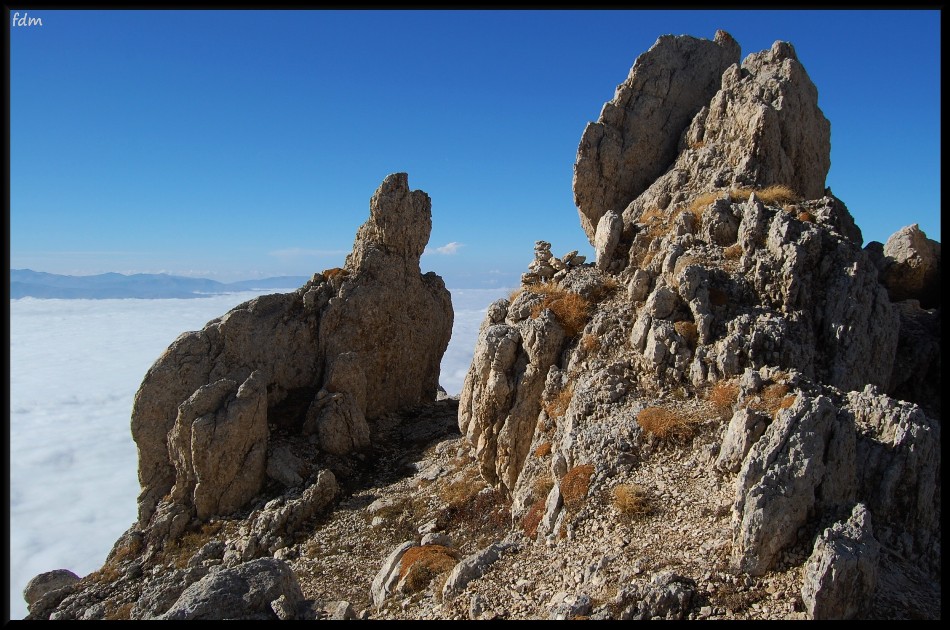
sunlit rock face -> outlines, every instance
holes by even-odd
[[[433,273],[421,274],[419,261],[431,231],[431,200],[423,191],[410,191],[406,173],[388,175],[370,201],[370,217],[359,230],[344,267],[320,273],[294,293],[263,296],[240,305],[198,331],[182,334],[149,369],[135,398],[131,428],[139,453],[139,523],[147,526],[163,496],[182,508],[172,520],[182,522],[192,513],[201,518],[233,512],[259,492],[266,477],[270,428],[316,437],[322,451],[340,456],[366,447],[371,439],[367,419],[436,399],[440,361],[448,344],[453,318],[451,299],[441,278]]]

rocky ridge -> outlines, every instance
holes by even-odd
[[[598,254],[595,262],[551,255],[551,244],[540,240],[520,290],[488,307],[460,398],[436,400],[438,360],[445,348],[438,323],[452,322],[449,297],[436,277],[419,274],[418,259],[428,238],[429,198],[409,190],[404,175],[389,176],[377,192],[344,269],[321,273],[294,294],[260,298],[177,340],[146,376],[132,415],[143,489],[139,521],[118,542],[101,570],[81,579],[63,570],[38,576],[26,590],[31,618],[543,619],[940,619],[939,245],[911,225],[886,242],[866,245],[845,204],[826,189],[831,127],[817,106],[817,90],[786,41],[739,61],[739,44],[722,30],[712,39],[664,36],[638,60],[597,121],[583,131],[573,183],[582,226]],[[377,335],[378,308],[408,284],[418,302],[394,302],[428,326],[402,329],[390,347]],[[379,373],[419,364],[429,367],[400,384]]]

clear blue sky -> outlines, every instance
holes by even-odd
[[[790,41],[819,91],[819,104],[832,126],[832,165],[827,182],[852,212],[867,241],[880,240],[916,221],[931,238],[940,240],[940,12],[931,11],[26,11],[43,26],[11,27],[10,267],[69,274],[159,272],[233,280],[283,274],[304,275],[343,263],[358,226],[368,217],[368,199],[387,173],[406,171],[412,188],[425,190],[433,200],[433,231],[423,268],[444,275],[450,287],[513,286],[532,257],[535,240],[551,240],[556,255],[575,249],[591,254],[572,201],[572,169],[580,134],[627,75],[635,59],[665,33],[711,38],[719,27],[736,37],[744,55],[766,49],[777,39]]]

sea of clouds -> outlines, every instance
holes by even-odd
[[[24,298],[10,301],[10,618],[21,619],[28,613],[22,595],[26,583],[37,574],[64,567],[82,576],[100,568],[114,542],[136,520],[137,454],[129,426],[133,397],[147,370],[180,332],[201,329],[207,322],[247,300],[274,290],[217,295],[199,299],[128,299],[82,300]],[[478,329],[488,305],[511,289],[451,289],[455,314],[452,338],[442,361],[440,382],[450,395],[458,395],[471,360]]]

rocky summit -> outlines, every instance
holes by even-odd
[[[344,266],[317,274],[295,293],[259,297],[178,338],[148,371],[135,398],[131,430],[139,451],[139,516],[95,573],[82,577],[62,568],[34,577],[23,593],[34,619],[940,619],[940,245],[911,224],[883,243],[866,244],[846,205],[827,188],[831,127],[818,106],[818,91],[787,41],[741,59],[739,43],[722,30],[711,40],[666,34],[636,60],[628,76],[580,138],[573,183],[580,222],[597,255],[593,262],[539,240],[517,291],[487,308],[460,397],[439,395],[438,369],[451,332],[453,306],[442,280],[418,267],[433,221],[430,199],[398,173],[383,180]]]

